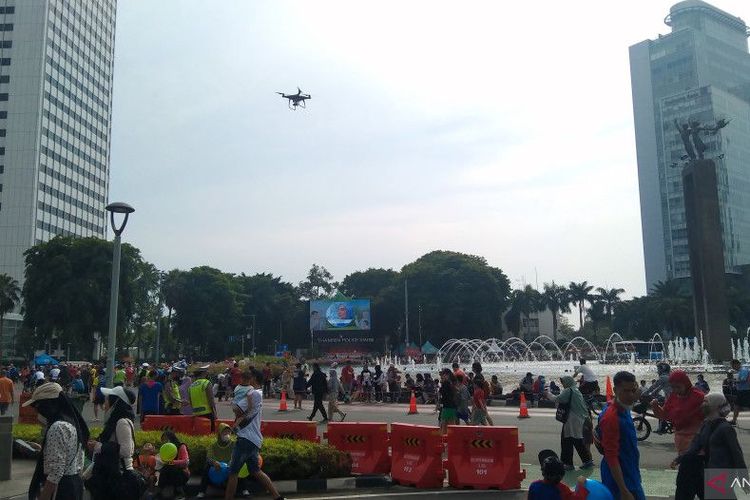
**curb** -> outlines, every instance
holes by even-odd
[[[355,476],[338,478],[318,479],[308,479],[279,481],[273,482],[280,494],[301,493],[312,493],[316,492],[352,490],[362,488],[390,488],[393,484],[389,477],[384,475],[371,475],[367,476]],[[200,480],[191,479],[186,487],[186,493],[192,495],[197,493],[199,486]],[[254,481],[250,483],[249,490],[251,494],[266,493],[261,485]]]

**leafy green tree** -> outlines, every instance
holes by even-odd
[[[341,292],[350,297],[365,298],[373,298],[378,296],[384,289],[397,283],[399,277],[399,273],[391,269],[382,269],[370,268],[365,271],[360,271],[354,272],[346,276],[342,281],[340,287]]]
[[[607,322],[611,325],[613,311],[615,305],[621,301],[619,296],[625,292],[625,290],[621,288],[606,289],[598,286],[597,290],[596,301],[602,303]]]
[[[483,257],[448,251],[433,251],[402,268],[401,277],[408,280],[409,303],[422,305],[422,317],[423,337],[438,345],[453,337],[486,337],[499,334],[502,313],[507,307],[510,288],[509,280],[500,269],[489,266]],[[410,332],[417,323],[417,307],[410,307]],[[398,287],[403,288],[403,282]]]
[[[553,319],[553,338],[556,342],[558,331],[558,318],[561,313],[570,313],[570,296],[567,288],[553,282],[550,284],[544,283],[544,290],[541,295],[541,305],[552,313]]]
[[[399,340],[404,336],[404,300],[403,281],[398,272],[390,269],[379,269],[371,268],[364,271],[356,271],[346,276],[341,282],[340,291],[346,295],[351,297],[371,299],[371,332],[376,341],[376,345],[381,345],[380,341]]]
[[[20,302],[21,290],[17,281],[7,274],[0,274],[0,358],[2,357],[3,349],[2,343],[3,337],[3,325],[5,315],[13,311]]]
[[[590,302],[591,303],[593,299],[591,293],[594,287],[590,285],[589,286],[587,280],[579,283],[571,282],[568,287],[571,304],[575,304],[578,308],[579,312],[579,320],[580,328],[582,331],[584,324],[585,303]]]
[[[310,300],[315,300],[326,297],[330,297],[338,287],[338,283],[333,280],[333,276],[325,267],[313,264],[307,276],[307,280],[299,283],[298,290],[299,294],[303,299]]]
[[[92,352],[94,332],[99,332],[106,338],[108,326],[112,257],[112,242],[94,238],[57,237],[49,241],[36,245],[25,252],[26,270],[22,294],[24,305],[24,324],[37,334],[36,342],[43,342],[56,334],[62,343],[71,343],[78,352]],[[145,264],[137,248],[123,243],[121,261],[117,331],[118,336],[124,334],[134,314],[136,301],[143,290],[136,282]]]
[[[516,336],[520,333],[522,325],[522,319],[526,318],[526,336],[528,337],[528,330],[530,321],[530,314],[544,310],[543,300],[542,295],[530,285],[526,285],[523,290],[513,290],[510,295],[510,306],[505,316],[506,325]]]

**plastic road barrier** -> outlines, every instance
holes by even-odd
[[[317,422],[303,421],[261,421],[261,432],[264,437],[281,438],[286,438],[316,442],[320,442],[320,438],[317,435]]]
[[[445,475],[442,462],[443,442],[439,427],[393,423],[391,427],[391,446],[392,450],[391,463],[391,475],[394,483],[421,488],[442,488]]]
[[[190,416],[172,415],[147,415],[140,429],[147,431],[159,431],[168,428],[172,429],[174,432],[192,435],[194,434],[194,425],[193,421],[194,417]]]
[[[524,450],[524,445],[519,443],[518,427],[454,426],[448,426],[447,443],[447,467],[449,483],[451,487],[484,489],[495,488],[503,490],[512,489],[519,489],[526,474],[520,465],[520,455]]]
[[[19,399],[19,423],[30,424],[35,424],[39,423],[37,418],[38,414],[37,410],[33,406],[29,406],[23,407],[23,404],[31,398],[31,392],[21,392]]]
[[[387,474],[390,470],[391,463],[389,451],[388,427],[387,423],[329,422],[326,436],[330,445],[341,451],[347,452],[352,457],[352,472],[356,474]]]

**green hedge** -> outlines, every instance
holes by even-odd
[[[263,469],[273,480],[344,477],[351,475],[351,457],[346,453],[327,445],[297,440],[268,438],[264,440],[261,452],[264,462]],[[191,436],[178,434],[179,438],[188,446],[190,453],[190,468],[192,473],[201,474],[206,464],[206,450],[215,440],[215,436]],[[13,424],[13,438],[41,443],[41,429],[40,425],[24,424]],[[161,436],[161,431],[136,431],[135,436],[137,450],[146,442],[152,443],[158,448]],[[99,436],[101,428],[91,428],[92,437]]]

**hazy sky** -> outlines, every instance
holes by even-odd
[[[442,249],[478,254],[507,273],[514,285],[586,280],[598,286],[625,287],[628,296],[644,294],[645,285],[627,47],[670,30],[662,23],[673,1],[403,2],[121,0],[118,4],[115,75],[111,200],[129,202],[136,208],[123,239],[141,248],[145,258],[163,269],[210,265],[229,272],[271,272],[295,283],[302,279],[313,262],[326,266],[339,280],[350,272],[371,267],[399,268],[428,251]],[[298,86],[313,95],[307,110],[291,112],[275,91],[293,92]],[[718,0],[713,4],[747,20],[750,16],[748,0]]]

